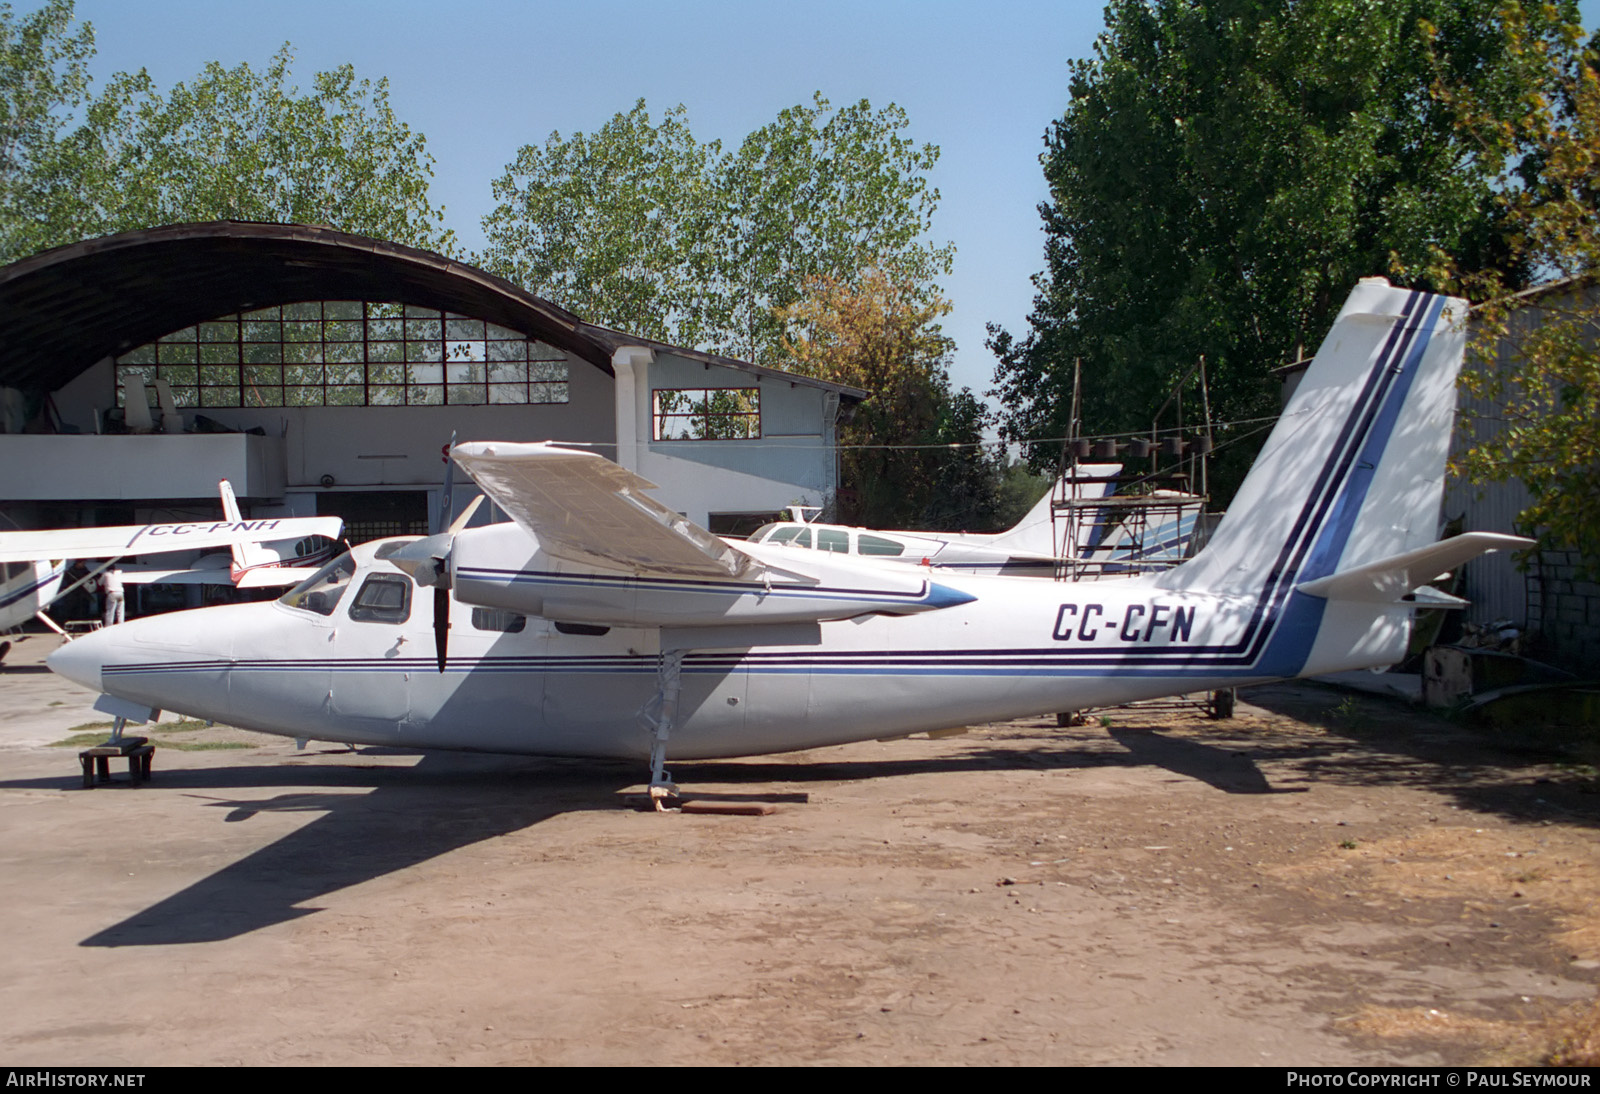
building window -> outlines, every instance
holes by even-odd
[[[116,400],[121,406],[123,378],[137,374],[149,385],[164,379],[180,408],[406,405],[515,405],[568,402],[569,359],[562,352],[508,328],[453,313],[395,303],[350,301],[311,301],[238,313],[174,332],[116,358]]]
[[[760,407],[760,389],[753,387],[712,389],[658,389],[654,391],[653,439],[658,441],[754,439],[761,436]]]

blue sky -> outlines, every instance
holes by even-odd
[[[296,79],[305,87],[314,72],[350,61],[364,78],[389,78],[392,102],[401,117],[425,135],[436,162],[432,195],[466,249],[482,245],[481,218],[493,206],[490,185],[523,144],[542,143],[551,132],[592,131],[643,96],[653,115],[682,102],[697,138],[735,144],[747,133],[819,90],[837,105],[867,98],[877,107],[896,102],[908,112],[913,139],[938,145],[943,153],[931,180],[942,194],[932,236],[956,244],[955,271],[943,286],[955,309],[943,326],[958,343],[952,378],[982,394],[992,383],[994,360],[983,345],[988,321],[1023,334],[1044,245],[1036,205],[1047,196],[1038,160],[1046,127],[1067,105],[1068,61],[1089,55],[1102,23],[1102,4],[1093,0],[918,0],[814,0],[794,5],[720,0],[588,0],[581,4],[464,0],[448,5],[411,0],[143,0],[77,0],[77,16],[94,24],[97,35],[96,79],[145,67],[163,88],[191,78],[210,60],[261,67],[285,40],[296,47]],[[1599,0],[1584,0],[1585,24],[1592,26]]]
[[[940,145],[942,156],[931,181],[942,192],[933,235],[956,243],[956,268],[943,287],[956,308],[943,326],[958,342],[953,377],[981,394],[992,382],[993,360],[983,344],[986,321],[1022,329],[1033,297],[1030,277],[1041,264],[1043,239],[1035,206],[1047,196],[1038,161],[1045,127],[1067,104],[1067,61],[1087,54],[1103,23],[1098,2],[998,0],[989,4],[886,0],[798,4],[600,0],[576,4],[463,1],[448,5],[392,0],[257,0],[253,3],[78,0],[77,16],[94,24],[97,37],[96,80],[144,66],[163,88],[191,78],[209,60],[260,67],[285,40],[295,44],[297,81],[307,86],[313,73],[349,61],[366,78],[389,77],[393,104],[402,118],[425,134],[436,162],[433,193],[465,248],[482,245],[480,219],[493,205],[489,186],[524,143],[542,143],[551,132],[592,131],[643,96],[655,115],[682,102],[698,140],[721,138],[727,146],[819,90],[837,105],[867,98],[877,107],[894,101],[909,112],[914,140]]]

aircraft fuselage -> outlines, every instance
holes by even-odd
[[[1143,579],[1075,584],[974,577],[940,581],[974,597],[970,603],[912,616],[865,615],[821,624],[818,644],[687,649],[671,755],[682,760],[780,752],[1249,683],[1301,671],[1323,606],[1282,588],[1242,597],[1164,590]],[[573,626],[452,602],[447,671],[438,672],[428,592],[379,559],[354,573],[352,589],[379,572],[408,593],[401,623],[365,619],[356,595],[345,595],[327,616],[279,602],[210,608],[139,620],[82,639],[54,655],[51,666],[81,683],[134,703],[282,735],[358,743],[519,753],[630,758],[648,756],[651,740],[636,715],[657,691],[661,628]],[[1405,642],[1407,612],[1400,608],[1386,626],[1364,635],[1354,659],[1363,665],[1389,662]]]

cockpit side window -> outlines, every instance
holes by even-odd
[[[355,564],[350,554],[346,552],[292,589],[278,601],[288,607],[306,610],[325,616],[331,615],[344,593],[355,572]]]
[[[799,526],[780,527],[769,535],[766,541],[773,544],[779,544],[786,543],[794,539],[803,529]]]
[[[349,616],[353,621],[374,622],[394,624],[405,622],[409,617],[412,581],[400,574],[373,573],[366,578],[349,610]]]

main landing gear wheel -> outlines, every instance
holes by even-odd
[[[1214,720],[1225,720],[1230,719],[1234,716],[1236,701],[1236,689],[1229,688],[1211,692],[1207,704],[1207,716]]]

